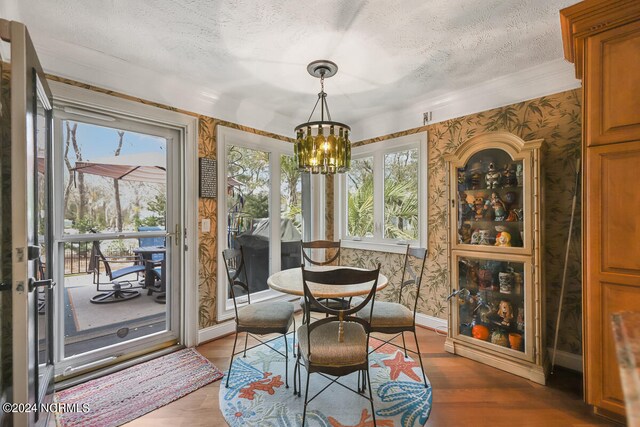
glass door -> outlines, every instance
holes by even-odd
[[[531,271],[525,258],[516,256],[494,257],[485,256],[470,252],[455,252],[454,259],[456,268],[452,275],[458,290],[456,297],[456,308],[453,312],[454,334],[458,339],[520,359],[533,360],[533,350],[531,318],[533,293],[530,281]]]
[[[219,250],[230,248],[242,248],[249,287],[252,302],[282,296],[268,286],[267,280],[270,275],[281,270],[299,267],[301,263],[302,217],[302,176],[293,157],[293,144],[224,127],[218,125],[219,151],[221,160],[218,164],[219,174],[218,229]],[[218,280],[217,321],[233,316],[233,308],[227,280]],[[218,265],[219,278],[226,279],[227,275],[223,262]],[[211,320],[203,316],[200,324],[206,324]]]
[[[529,189],[525,186],[529,171],[527,163],[522,159],[514,159],[504,150],[497,148],[489,148],[474,153],[464,165],[455,169],[457,181],[457,213],[454,218],[457,235],[453,245],[457,249],[519,253],[528,253],[530,249],[530,237],[526,235],[530,220],[528,215],[529,203],[527,196]]]
[[[64,379],[125,360],[133,354],[148,352],[177,343],[179,334],[182,237],[181,167],[180,133],[176,130],[119,116],[73,107],[63,107],[55,112],[56,140],[58,157],[57,194],[63,195],[57,208],[56,246],[59,289],[58,328],[60,332],[58,374]]]
[[[51,141],[51,117],[52,101],[51,94],[26,28],[21,23],[1,21],[0,28],[9,32],[2,35],[3,39],[11,42],[11,75],[10,98],[11,127],[10,144],[3,140],[3,206],[10,206],[10,221],[3,216],[3,224],[10,222],[11,264],[3,264],[3,275],[11,280],[12,330],[12,399],[12,403],[36,405],[51,402],[53,391],[53,284],[50,273],[50,216],[51,208],[49,194]],[[47,413],[25,411],[12,414],[14,425],[46,425]],[[3,233],[3,245],[8,240]],[[3,227],[3,232],[9,232],[8,228]],[[6,174],[6,168],[10,169],[10,175]]]

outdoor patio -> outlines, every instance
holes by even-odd
[[[166,313],[167,305],[156,302],[155,298],[157,294],[147,295],[147,290],[139,287],[140,296],[125,301],[103,304],[95,304],[90,302],[91,298],[98,293],[91,274],[65,275],[64,288],[64,317],[65,351],[66,355],[77,354],[164,330],[166,321]],[[131,282],[134,287],[141,286],[136,280],[136,275],[130,275]],[[109,279],[104,275],[100,275],[100,282],[108,283]],[[101,285],[101,289],[108,289],[108,285]],[[141,274],[140,280],[144,280]]]

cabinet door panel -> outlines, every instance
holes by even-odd
[[[602,233],[600,237],[602,246],[602,271],[611,273],[640,275],[640,257],[631,257],[627,254],[640,254],[640,215],[638,211],[640,207],[640,193],[636,184],[640,182],[640,144],[638,150],[626,150],[622,152],[601,153],[599,161],[601,173],[598,179],[602,186],[600,191],[601,203],[601,219]]]
[[[586,247],[584,293],[585,303],[584,308],[586,376],[586,400],[597,407],[619,414],[624,414],[624,403],[612,329],[611,315],[620,311],[637,310],[640,305],[640,218],[638,211],[640,196],[637,185],[640,179],[640,141],[594,147],[586,149],[585,190],[586,194],[585,213],[586,228],[585,243]]]
[[[640,22],[613,29],[588,38],[586,59],[587,71],[585,78],[585,125],[586,133],[585,138],[587,146],[591,146],[635,140],[640,137],[640,80],[637,75],[640,65]]]

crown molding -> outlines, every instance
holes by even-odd
[[[500,77],[469,87],[432,98],[426,97],[409,107],[369,117],[351,124],[353,135],[357,135],[359,140],[367,139],[416,128],[423,126],[423,113],[428,111],[432,112],[431,124],[520,102],[577,88],[582,84],[575,78],[572,64],[560,58],[519,72]]]

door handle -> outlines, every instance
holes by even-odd
[[[32,279],[29,279],[29,292],[31,292],[38,288],[43,288],[51,290],[55,286],[55,282],[52,281],[52,279],[48,279],[42,280],[37,281]]]

